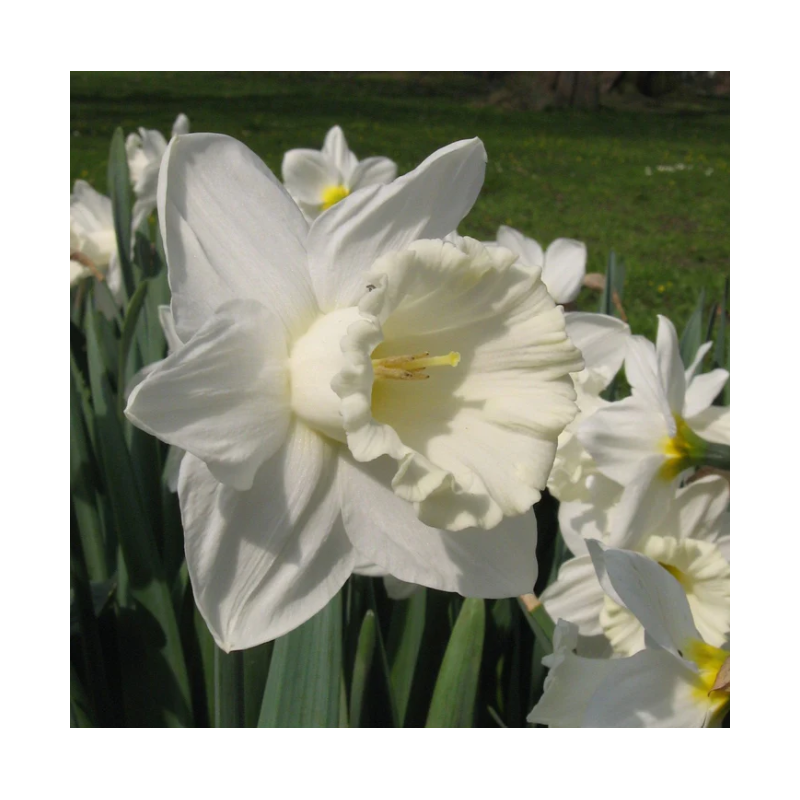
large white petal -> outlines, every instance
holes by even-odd
[[[649,637],[661,647],[677,656],[690,639],[700,639],[685,593],[676,579],[656,562],[642,555],[630,551],[607,548],[592,539],[587,544],[601,584],[612,599],[619,601],[640,621]]]
[[[729,374],[727,370],[721,369],[716,369],[710,372],[695,376],[686,392],[685,403],[682,416],[687,419],[695,416],[709,407],[728,382]]]
[[[365,188],[343,199],[314,221],[308,237],[309,268],[319,304],[323,311],[356,305],[366,289],[364,275],[381,254],[404,248],[416,239],[443,237],[454,230],[471,208],[480,190],[485,172],[486,154],[482,142],[474,139],[454,143],[436,152],[414,170],[389,184]]]
[[[401,580],[467,596],[492,598],[511,597],[532,591],[537,576],[536,547],[536,521],[533,513],[507,519],[490,531],[472,529],[453,532],[430,528],[419,521],[411,504],[397,497],[389,488],[396,466],[394,461],[386,457],[367,463],[358,464],[348,457],[340,461],[340,492],[343,518],[348,535],[356,548],[366,558]]]
[[[304,242],[308,227],[298,207],[263,162],[243,144],[227,136],[211,134],[191,134],[171,140],[159,175],[158,211],[169,269],[173,313],[179,337],[187,342],[218,306],[229,299],[257,299],[275,309],[294,336],[306,329],[317,313],[306,264]]]
[[[605,595],[599,582],[590,556],[586,555],[566,561],[559,570],[557,580],[544,591],[540,598],[550,616],[555,620],[564,619],[578,625],[581,635],[590,636],[602,634],[603,630],[599,622],[600,613],[604,604]]]
[[[282,322],[257,301],[236,300],[222,305],[191,340],[165,360],[132,390],[125,415],[137,426],[168,443],[183,448],[205,462],[217,480],[240,490],[250,489],[257,469],[283,444],[290,421],[288,362],[287,344]]]
[[[216,482],[203,463],[187,454],[180,471],[179,493],[186,540],[186,557],[197,605],[218,645],[226,651],[251,647],[287,633],[314,615],[335,595],[352,571],[356,557],[340,521],[336,485],[336,451],[322,438],[297,423],[283,448],[261,468],[250,491],[240,493]]]
[[[531,238],[525,236],[517,230],[508,226],[502,225],[498,228],[497,237],[497,244],[506,248],[517,254],[524,265],[531,267],[543,267],[545,262],[544,252],[538,242]]]
[[[397,177],[397,164],[386,157],[372,157],[363,160],[355,167],[349,179],[349,187],[350,191],[377,184],[388,184]]]
[[[671,411],[678,414],[683,414],[686,390],[685,368],[681,359],[678,339],[676,331],[671,321],[662,315],[658,315],[658,328],[656,346],[659,373]]]
[[[630,326],[618,319],[607,315],[582,312],[570,312],[565,315],[566,330],[573,343],[582,352],[586,370],[599,374],[604,378],[604,385],[608,385],[621,367],[627,351],[627,343],[630,336]]]
[[[585,274],[586,254],[586,246],[581,242],[564,238],[554,240],[545,251],[542,279],[546,285],[551,295],[557,303],[570,303],[576,299],[580,291]]]
[[[313,205],[322,205],[324,200],[323,196],[325,189],[342,184],[343,178],[330,159],[318,151],[307,149],[294,149],[285,153],[282,164],[282,175],[285,186],[289,192],[296,200]]]
[[[697,700],[695,674],[684,662],[663,651],[644,650],[631,657],[613,660],[613,668],[609,669],[604,681],[597,685],[583,717],[583,727],[702,727],[708,710],[707,705]]]

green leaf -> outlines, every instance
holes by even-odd
[[[402,726],[404,722],[413,680],[425,628],[427,591],[423,589],[414,594],[407,600],[394,602],[389,632],[387,649],[392,687],[397,708],[398,724]]]
[[[338,727],[340,723],[340,688],[342,669],[342,599],[340,591],[320,612],[295,630],[275,641],[258,727]]]
[[[81,728],[95,727],[91,717],[91,707],[84,688],[74,666],[70,664],[70,679],[71,683],[70,694],[70,710],[71,714],[70,727]]]
[[[147,700],[156,704],[163,724],[184,726],[192,723],[188,680],[174,608],[155,544],[154,533],[141,499],[117,410],[117,404],[100,357],[95,325],[90,323],[87,327],[87,352],[100,458],[105,475],[114,520],[122,551],[124,566],[119,572],[121,604],[131,612],[124,616],[125,636],[140,637],[131,646],[146,664],[144,675],[147,679],[139,691],[150,694]],[[124,598],[130,597],[128,605]]]
[[[98,613],[90,584],[81,560],[73,555],[71,559],[71,592],[73,599],[71,606],[71,616],[74,611],[76,632],[79,640],[86,690],[82,697],[80,705],[97,725],[112,724],[113,711],[109,698],[109,693],[106,675],[106,665],[100,642],[97,620]]]
[[[133,340],[139,315],[148,291],[149,284],[144,280],[137,288],[129,302],[122,327],[122,332],[119,344],[118,367],[118,374],[123,385],[129,378],[127,367],[130,347]],[[120,391],[118,411],[121,417],[125,404],[124,391]]]
[[[485,605],[482,599],[469,598],[464,601],[448,644],[437,679],[425,727],[471,727],[475,708],[485,630]]]
[[[120,264],[122,270],[125,289],[128,297],[132,296],[136,287],[131,259],[132,245],[132,198],[124,135],[121,128],[117,128],[112,137],[109,154],[107,183],[112,205],[113,218]]]
[[[83,419],[81,399],[76,384],[76,366],[72,359],[70,406],[71,435],[70,440],[71,498],[78,527],[82,551],[89,579],[93,581],[102,581],[108,577],[109,572],[106,560],[106,554],[102,520],[97,507],[98,470]]]
[[[728,346],[729,324],[728,310],[729,304],[729,282],[726,282],[725,294],[719,310],[719,323],[715,343],[712,368],[722,368],[730,371],[729,350]],[[724,406],[730,406],[730,379],[714,403]]]
[[[555,629],[555,623],[548,613],[543,605],[539,602],[531,612],[520,598],[519,603],[532,630],[537,640],[548,654],[552,653],[553,649],[553,637]]]
[[[244,683],[243,691],[245,711],[245,727],[257,728],[273,647],[273,642],[268,642],[243,651]]]
[[[351,686],[349,710],[349,723],[351,727],[360,727],[362,704],[376,648],[377,632],[377,621],[375,613],[371,609],[366,612],[360,630],[356,652]]]
[[[697,303],[685,327],[680,340],[680,350],[682,361],[687,368],[691,365],[701,344],[702,344],[704,311],[705,301],[705,291],[701,290]]]
[[[245,722],[244,703],[244,672],[242,651],[235,651],[227,653],[216,647],[214,657],[215,689],[215,719],[214,726],[219,728],[244,727]]]

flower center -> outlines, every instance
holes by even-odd
[[[536,272],[516,266],[516,255],[502,248],[489,249],[466,237],[456,243],[424,239],[380,257],[363,277],[365,289],[344,336],[331,329],[313,331],[313,336],[327,338],[320,351],[338,343],[340,355],[305,362],[340,400],[337,422],[355,461],[368,463],[388,455],[398,466],[390,485],[396,496],[412,504],[420,520],[429,527],[457,531],[467,528],[494,528],[506,516],[524,515],[539,498],[551,466],[557,436],[575,414],[570,374],[584,365],[566,334],[563,314],[547,293]],[[291,358],[299,386],[302,342],[298,342]],[[301,406],[293,383],[293,405],[299,415]],[[306,416],[314,412],[309,403],[302,409]],[[333,365],[341,368],[328,380]],[[460,366],[458,370],[431,368]]]
[[[660,476],[666,481],[670,481],[677,477],[683,471],[701,461],[704,450],[703,442],[689,427],[683,418],[675,413],[676,432],[674,436],[664,438],[661,443],[661,447],[666,459],[659,472]]]
[[[686,594],[693,617],[701,636],[712,645],[722,644],[730,627],[730,567],[720,550],[714,543],[691,539],[679,539],[668,536],[651,535],[635,549],[657,562],[678,581]],[[644,646],[644,633],[641,625],[632,613],[606,596],[600,619],[601,624],[615,651],[627,655],[632,655]]]
[[[350,192],[348,188],[343,185],[333,185],[325,188],[322,193],[323,203],[322,207],[325,211],[349,195]]]
[[[452,350],[448,355],[430,357],[428,351],[411,355],[405,355],[371,359],[375,379],[404,380],[427,380],[430,376],[425,371],[428,367],[443,366],[457,366],[461,359],[460,354]]]

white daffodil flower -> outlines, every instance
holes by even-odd
[[[326,133],[322,150],[294,149],[285,153],[282,165],[283,183],[310,222],[326,210],[356,190],[364,187],[389,183],[395,179],[397,172],[397,165],[386,157],[372,157],[359,161],[349,149],[342,128],[335,126]]]
[[[112,318],[116,312],[114,304],[121,305],[123,291],[122,274],[118,258],[116,236],[114,228],[111,200],[98,192],[85,181],[77,180],[70,198],[71,248],[70,273],[71,286],[91,277],[106,282],[111,294],[95,292],[95,302],[99,310],[108,318]]]
[[[578,627],[563,620],[557,624],[553,654],[542,660],[550,668],[543,695],[528,717],[529,722],[558,727],[703,727],[717,723],[730,705],[729,652],[704,641],[693,620],[691,608],[679,582],[657,563],[642,555],[622,550],[605,549],[599,542],[589,541],[589,549],[604,590],[618,604],[628,609],[647,632],[647,648],[627,658],[585,658],[574,653],[578,640]]]
[[[553,495],[561,501],[594,500],[596,489],[593,485],[597,471],[593,459],[576,436],[580,424],[601,408],[610,404],[599,396],[609,385],[621,368],[626,353],[630,330],[627,324],[611,316],[581,312],[570,312],[565,315],[568,336],[583,354],[585,369],[573,375],[577,395],[578,415],[565,429],[559,437],[557,454],[547,487]]]
[[[126,140],[126,151],[130,178],[136,198],[133,210],[133,229],[138,229],[142,222],[147,219],[156,207],[157,201],[156,197],[159,171],[162,159],[167,147],[167,141],[160,131],[147,129],[140,127],[139,132],[129,134]],[[181,112],[176,119],[173,125],[171,136],[188,134],[190,125],[188,117]]]
[[[534,239],[525,236],[516,229],[503,225],[497,231],[497,244],[510,250],[519,256],[521,263],[542,269],[542,279],[555,302],[563,304],[572,302],[577,298],[585,275],[586,257],[586,246],[581,242],[564,238],[557,239],[550,244],[545,252]]]
[[[729,491],[727,481],[717,476],[707,476],[678,490],[666,516],[657,527],[635,538],[614,539],[612,522],[614,509],[581,507],[581,513],[569,514],[573,526],[564,538],[576,557],[565,562],[559,570],[558,578],[542,594],[541,599],[553,619],[564,619],[578,625],[580,633],[585,636],[606,635],[616,653],[630,655],[644,648],[644,629],[638,620],[626,609],[604,594],[587,549],[586,539],[600,539],[605,545],[638,552],[658,563],[679,581],[685,592],[696,624],[705,641],[714,646],[722,646],[730,630]],[[586,538],[570,535],[575,526],[587,534]]]
[[[330,600],[358,564],[371,563],[403,581],[479,597],[507,597],[530,591],[536,577],[534,516],[528,512],[545,485],[561,430],[576,414],[570,372],[583,368],[581,357],[566,336],[562,311],[552,302],[536,270],[518,266],[514,255],[465,238],[462,248],[431,238],[452,232],[472,206],[484,178],[486,154],[480,140],[460,141],[436,152],[411,173],[389,184],[369,187],[333,206],[309,227],[299,209],[265,165],[242,144],[225,136],[200,134],[174,138],[166,151],[160,177],[158,211],[168,264],[175,328],[183,347],[164,360],[131,394],[125,414],[136,425],[187,452],[180,469],[179,489],[188,565],[197,603],[217,642],[226,650],[244,648],[280,636],[308,619]]]
[[[686,371],[681,360],[676,330],[667,318],[660,315],[656,346],[639,335],[630,337],[625,362],[626,374],[632,389],[631,396],[600,409],[580,424],[577,437],[594,460],[598,471],[625,488],[614,518],[622,536],[631,527],[635,533],[642,533],[658,524],[672,498],[682,473],[700,461],[705,451],[705,444],[698,436],[699,430],[707,431],[703,424],[713,401],[730,377],[726,370],[718,369],[703,375],[695,375],[699,359]]]

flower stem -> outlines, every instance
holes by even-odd
[[[722,444],[708,442],[704,442],[705,446],[705,451],[702,458],[702,465],[709,466],[725,470],[730,470],[730,446]]]

